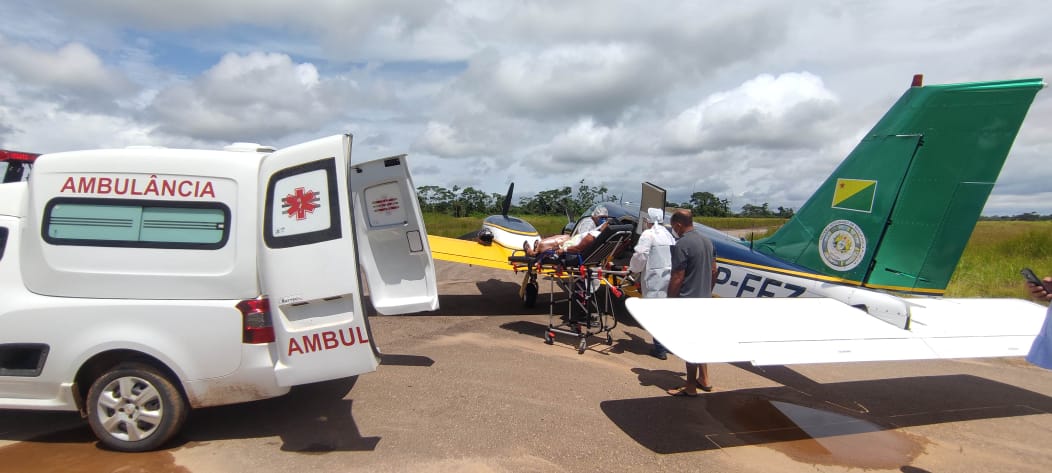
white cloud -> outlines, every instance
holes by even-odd
[[[460,132],[449,124],[436,122],[428,122],[418,147],[423,151],[435,154],[441,157],[468,157],[482,152],[486,149],[476,141],[462,138]]]
[[[82,149],[121,148],[134,145],[155,144],[165,144],[149,137],[151,129],[130,119],[111,115],[67,110],[60,104],[38,102],[25,108],[14,110],[0,105],[0,120],[14,123],[13,130],[7,137],[0,135],[0,147],[39,153],[56,152]]]
[[[808,72],[780,74],[776,77],[768,74],[761,75],[744,83],[736,89],[713,94],[697,105],[687,109],[666,123],[664,130],[668,148],[677,151],[717,150],[738,146],[764,147],[777,149],[820,146],[829,136],[822,132],[825,121],[831,119],[836,111],[838,100],[835,95],[825,88],[822,79]]]
[[[12,80],[24,90],[38,91],[45,94],[64,98],[68,102],[104,102],[127,92],[131,84],[120,72],[109,67],[88,47],[79,43],[69,43],[55,49],[38,48],[23,44],[9,42],[0,37],[0,62],[3,72],[12,76]]]
[[[550,148],[553,157],[555,161],[577,166],[583,163],[596,163],[601,162],[610,157],[614,151],[611,146],[613,140],[611,127],[599,126],[592,119],[587,118],[578,121],[568,130],[556,136],[552,141]]]
[[[498,112],[514,115],[547,116],[573,116],[590,115],[614,119],[632,105],[651,100],[671,73],[658,52],[641,45],[620,43],[590,43],[558,46],[538,51],[499,57],[491,51],[475,58],[467,75],[466,87],[477,88],[482,99]]]
[[[336,113],[335,107],[320,90],[319,74],[314,65],[305,63],[295,64],[288,55],[272,53],[253,53],[246,55],[228,54],[195,81],[177,83],[160,91],[147,111],[158,121],[158,132],[175,135],[185,135],[204,140],[232,140],[270,142],[304,128],[317,127]]]

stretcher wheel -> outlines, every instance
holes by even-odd
[[[587,347],[587,339],[585,338],[581,338],[578,345],[578,354],[582,354],[586,351]]]
[[[523,301],[524,307],[529,308],[534,307],[537,299],[538,291],[538,286],[536,282],[530,282],[526,284],[523,297]]]
[[[608,334],[605,341],[605,344],[609,346],[612,345],[613,340],[612,339],[611,335]]]
[[[544,335],[544,342],[549,345],[552,345],[554,342],[554,336],[553,332],[550,331],[546,331]]]

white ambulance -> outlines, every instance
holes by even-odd
[[[279,150],[240,143],[221,151],[146,148],[66,152],[39,156],[29,181],[0,184],[0,408],[81,411],[104,446],[124,452],[158,448],[179,430],[189,409],[250,401],[286,394],[291,386],[353,376],[375,370],[380,361],[363,305],[361,273],[367,280],[371,302],[380,314],[432,311],[438,307],[433,263],[405,155],[360,163],[351,160],[351,135],[339,135]]]

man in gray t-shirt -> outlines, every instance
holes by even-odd
[[[712,296],[712,268],[715,263],[715,255],[713,243],[694,229],[692,225],[685,225],[683,232],[672,250],[672,277],[675,277],[677,271],[681,272],[682,279],[677,295],[668,297],[697,298],[707,298]]]
[[[667,297],[671,298],[676,297],[703,298],[711,297],[714,278],[717,270],[713,243],[708,239],[694,230],[692,216],[689,210],[681,209],[672,214],[671,223],[674,233],[680,236],[672,250],[672,272],[670,278]],[[697,388],[707,392],[712,390],[708,376],[707,364],[698,364],[686,363],[687,384],[683,387],[669,390],[670,395],[692,397],[697,395]]]

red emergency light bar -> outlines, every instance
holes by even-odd
[[[40,154],[29,153],[7,150],[0,150],[0,161],[11,161],[34,162],[35,160]]]

